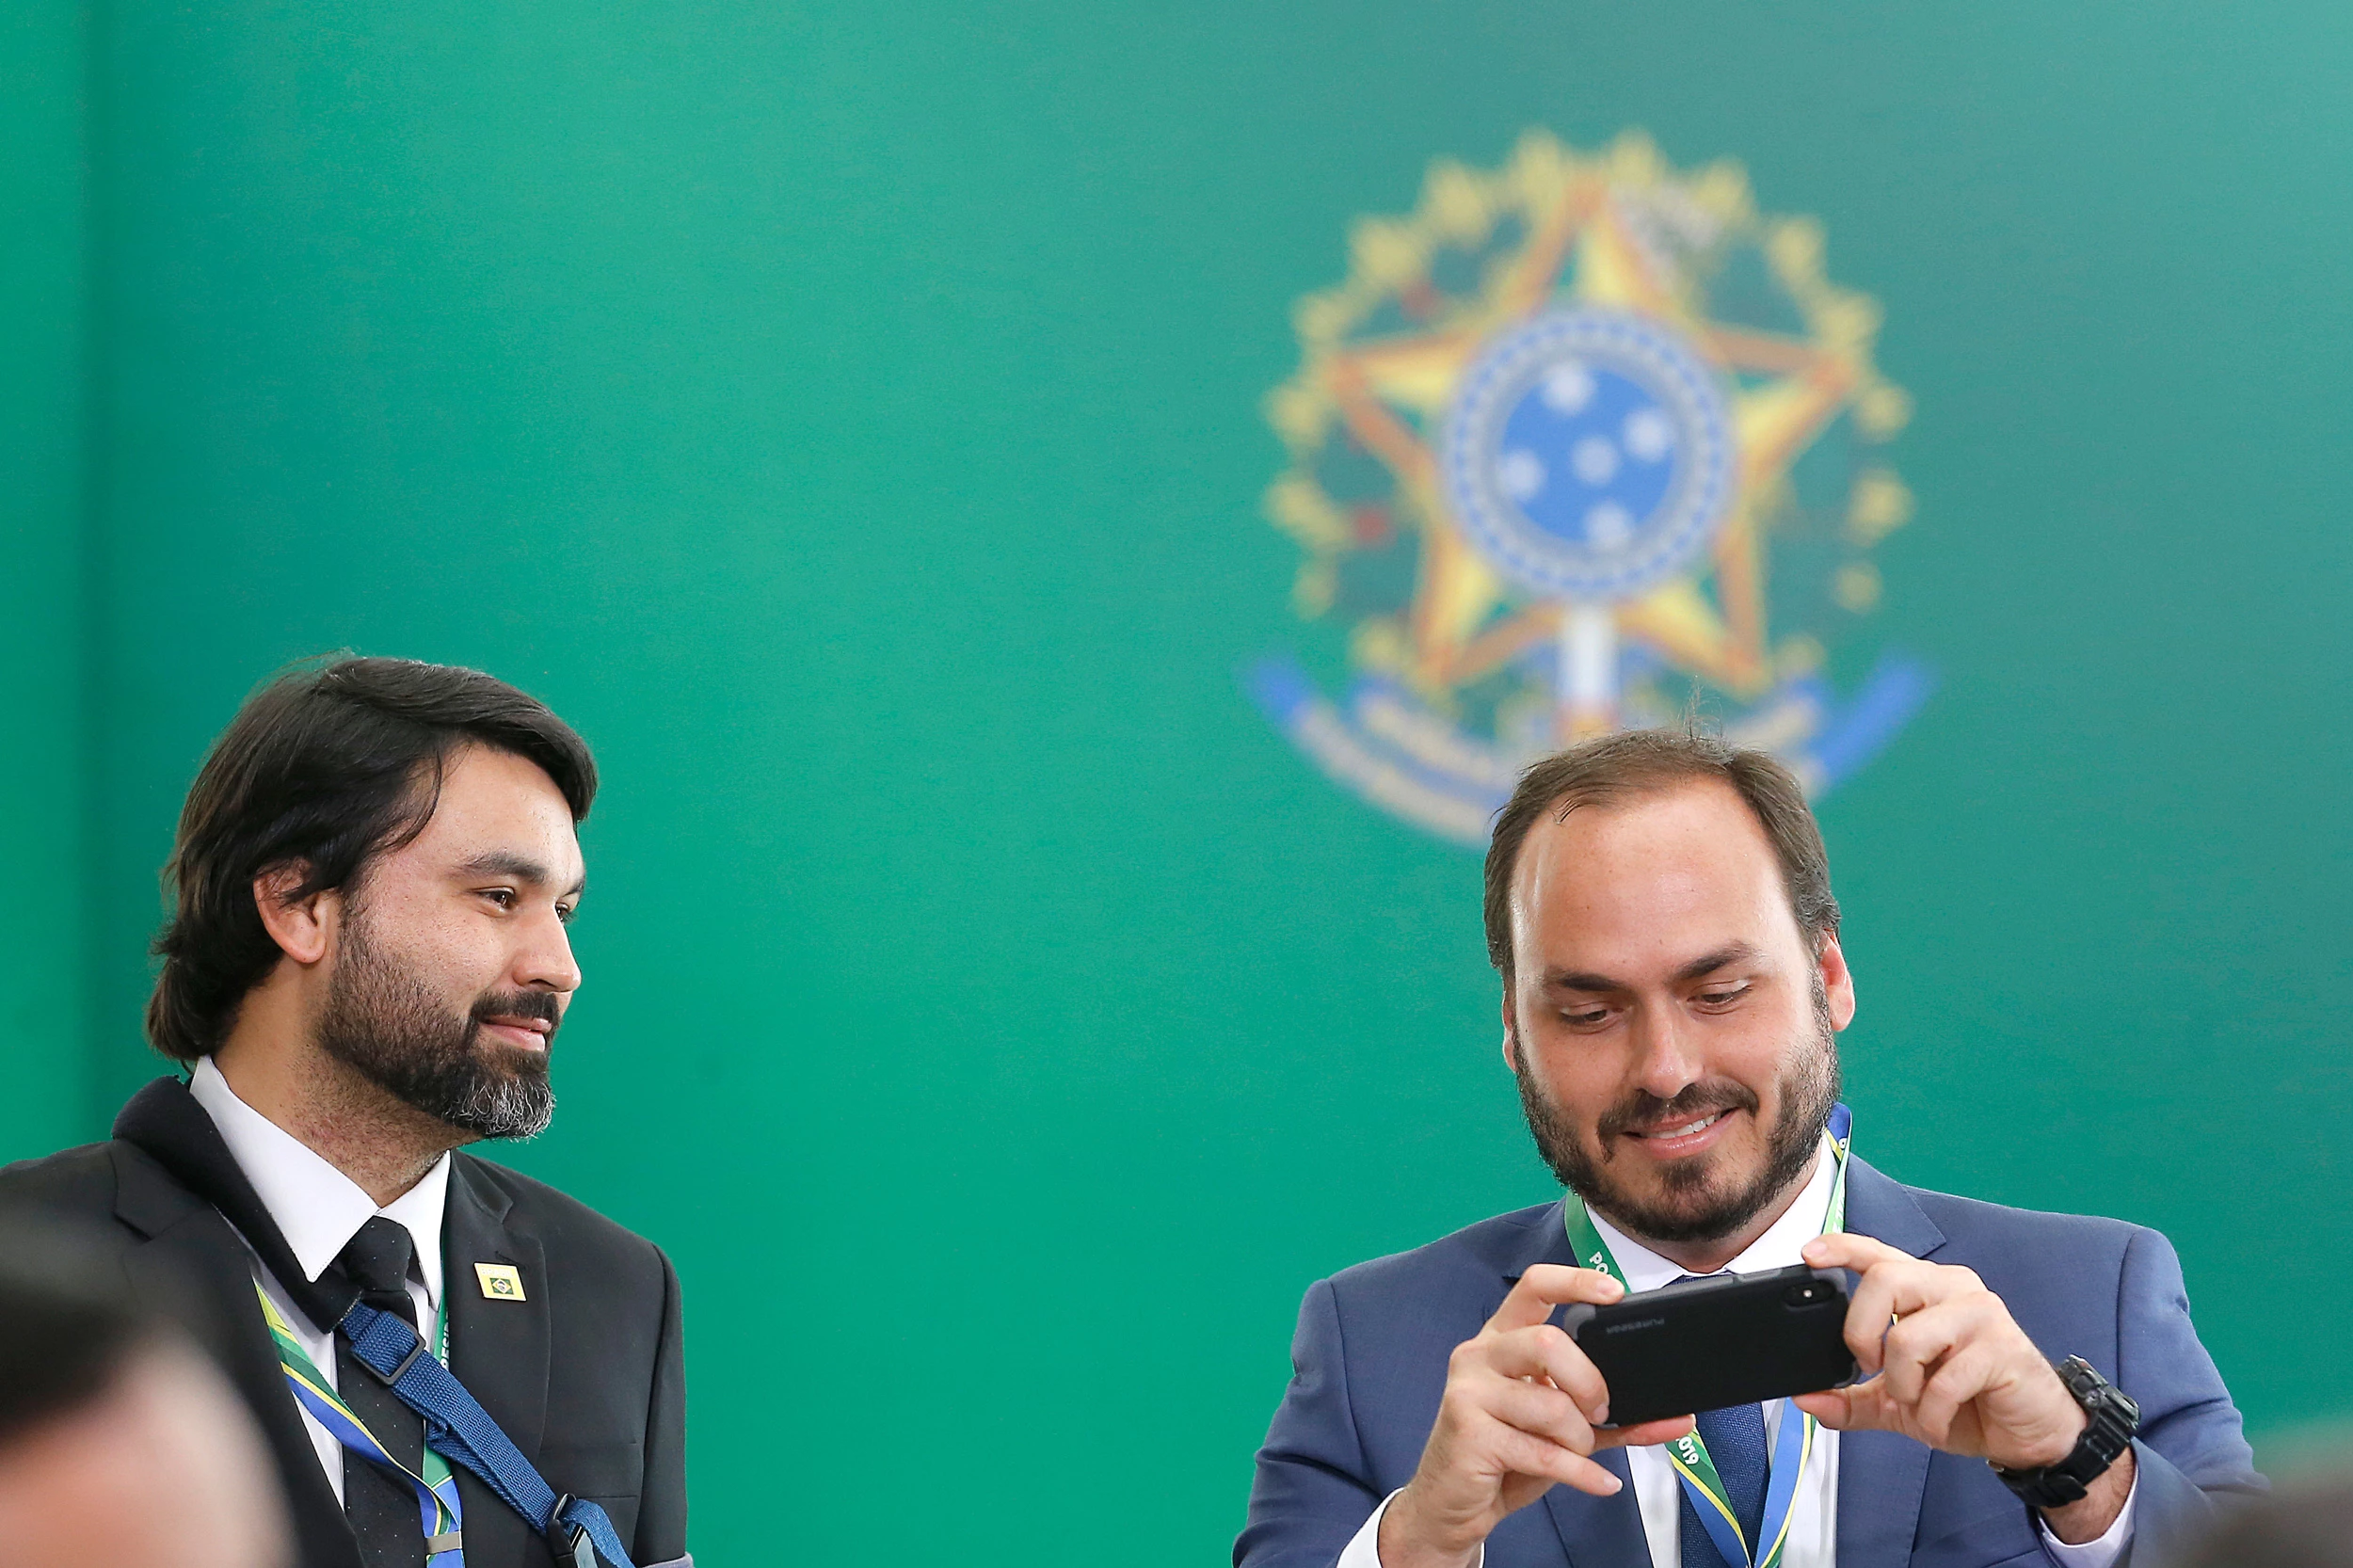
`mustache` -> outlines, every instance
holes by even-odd
[[[1606,1155],[1612,1139],[1633,1128],[1680,1122],[1721,1111],[1757,1112],[1760,1102],[1756,1093],[1732,1080],[1720,1080],[1690,1084],[1671,1098],[1662,1098],[1641,1090],[1602,1116],[1597,1125]]]
[[[485,993],[470,1010],[471,1023],[477,1028],[491,1017],[507,1017],[544,1021],[549,1027],[547,1037],[550,1044],[560,1028],[562,1011],[553,993],[536,990]]]

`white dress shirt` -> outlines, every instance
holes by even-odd
[[[416,1265],[408,1283],[421,1327],[430,1336],[444,1286],[441,1231],[452,1160],[446,1153],[410,1191],[383,1208],[329,1162],[237,1097],[210,1057],[196,1064],[189,1087],[276,1224],[310,1284],[316,1280],[368,1220],[381,1214],[408,1229],[415,1246]],[[255,1256],[252,1260],[253,1275],[331,1388],[339,1376],[333,1334],[319,1332]],[[339,1500],[343,1494],[343,1448],[328,1431],[297,1404],[324,1471]]]
[[[1793,1497],[1782,1568],[1834,1568],[1839,1434],[1825,1427],[1817,1431],[1815,1446]],[[1778,1221],[1720,1272],[1756,1272],[1802,1264],[1802,1246],[1821,1232],[1834,1174],[1833,1161],[1818,1155],[1809,1180]],[[1680,1568],[1680,1481],[1662,1446],[1627,1448],[1627,1464],[1653,1568]],[[1657,1289],[1682,1278],[1687,1271],[1627,1237],[1596,1211],[1590,1215],[1624,1274],[1630,1292]],[[2130,1544],[2137,1477],[2133,1491],[2111,1528],[2094,1542],[2073,1545],[2059,1542],[2038,1518],[2037,1527],[2045,1549],[2062,1568],[2112,1568]],[[1337,1568],[1380,1568],[1376,1537],[1389,1499],[1385,1499],[1340,1557]],[[1766,1400],[1763,1411],[1769,1453],[1778,1446],[1777,1425],[1783,1400]]]

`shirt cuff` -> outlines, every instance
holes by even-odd
[[[1380,1527],[1387,1507],[1399,1493],[1393,1492],[1378,1507],[1343,1551],[1334,1568],[1381,1568],[1377,1544]],[[1473,1568],[1483,1568],[1483,1542],[1473,1560]],[[2103,1559],[2089,1562],[2087,1568],[2107,1568],[2108,1560]],[[2070,1560],[2068,1568],[2075,1568],[2074,1560]]]
[[[2053,1533],[2041,1514],[2036,1513],[2036,1523],[2044,1550],[2060,1568],[2113,1568],[2132,1543],[2134,1515],[2139,1480],[2137,1466],[2132,1487],[2118,1515],[2102,1536],[2082,1544],[2065,1544]]]

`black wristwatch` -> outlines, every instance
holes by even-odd
[[[2038,1468],[2008,1469],[1993,1464],[1993,1472],[2031,1507],[2048,1510],[2078,1501],[2131,1444],[2140,1418],[2139,1406],[2080,1357],[2071,1356],[2055,1365],[2055,1369],[2089,1419],[2074,1448],[2060,1462]]]

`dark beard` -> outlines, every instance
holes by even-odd
[[[549,1078],[549,1059],[559,1013],[554,996],[537,990],[485,993],[466,1015],[455,1015],[424,984],[367,938],[356,910],[344,927],[344,940],[315,1034],[320,1047],[406,1104],[481,1139],[528,1139],[544,1130],[552,1120],[554,1099]],[[493,1016],[545,1019],[551,1026],[547,1048],[533,1053],[484,1037],[481,1021]]]
[[[1644,1204],[1620,1190],[1582,1145],[1574,1128],[1533,1082],[1513,1044],[1513,1063],[1524,1115],[1541,1155],[1561,1182],[1632,1238],[1672,1243],[1722,1240],[1747,1226],[1806,1171],[1840,1090],[1840,1070],[1826,994],[1817,972],[1813,986],[1814,1040],[1780,1080],[1782,1110],[1768,1136],[1765,1166],[1746,1185],[1720,1193],[1707,1192],[1710,1160],[1697,1160],[1665,1169],[1666,1199]],[[1604,1149],[1627,1127],[1672,1123],[1721,1110],[1756,1112],[1759,1097],[1742,1085],[1721,1080],[1691,1084],[1669,1101],[1644,1093],[1603,1115],[1597,1130]]]

